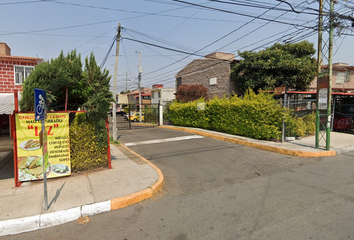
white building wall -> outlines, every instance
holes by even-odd
[[[175,89],[176,88],[164,88],[163,90],[162,88],[161,95],[161,102],[163,103],[170,102],[175,99],[175,97],[174,93],[176,92]]]
[[[158,104],[160,100],[162,104],[169,102],[175,99],[175,94],[174,96],[175,90],[175,88],[161,88],[157,89],[152,89],[151,92],[152,96],[151,97],[151,103],[154,104]],[[159,97],[159,91],[161,95],[160,94],[160,99]]]

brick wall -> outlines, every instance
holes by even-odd
[[[11,50],[7,44],[5,43],[0,42],[0,55],[5,55],[10,56],[11,54]]]
[[[37,63],[30,62],[26,62],[20,61],[22,62],[14,61],[0,61],[0,93],[13,93],[15,89],[22,91],[22,86],[20,85],[15,85],[14,65],[33,66],[37,65],[35,64]]]

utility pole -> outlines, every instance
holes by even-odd
[[[139,52],[139,68],[138,66],[139,72],[138,80],[139,82],[138,86],[139,88],[139,122],[142,122],[142,113],[141,108],[142,110],[142,104],[141,106],[142,102],[141,89],[141,76],[142,72],[141,61],[141,53],[139,50],[138,54]]]
[[[322,30],[323,26],[323,0],[319,0],[319,13],[318,32],[318,44],[317,63],[317,93],[316,112],[316,128],[315,143],[315,147],[319,149],[319,143],[320,139],[319,134],[320,136],[320,118],[319,101],[318,103],[319,95],[319,77],[321,72],[322,58],[322,44],[323,34]]]
[[[112,129],[113,133],[113,140],[116,141],[117,139],[117,133],[116,110],[116,102],[117,104],[116,97],[117,93],[116,90],[117,84],[118,66],[119,49],[121,32],[121,23],[119,23],[118,26],[117,34],[116,39],[117,45],[116,43],[116,48],[115,67],[114,77],[113,90],[113,97],[114,99],[112,112],[113,120],[113,125]]]
[[[329,44],[328,73],[329,77],[328,78],[328,84],[327,113],[326,135],[326,150],[330,150],[330,143],[331,123],[331,102],[332,82],[332,66],[333,46],[333,38],[334,18],[334,0],[330,0],[330,19],[329,40]]]

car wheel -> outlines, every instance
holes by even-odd
[[[133,121],[136,122],[137,122],[137,121],[136,117]]]

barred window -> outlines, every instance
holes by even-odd
[[[34,68],[33,66],[14,66],[15,82],[16,85],[23,84],[24,82],[28,77],[30,73]]]

